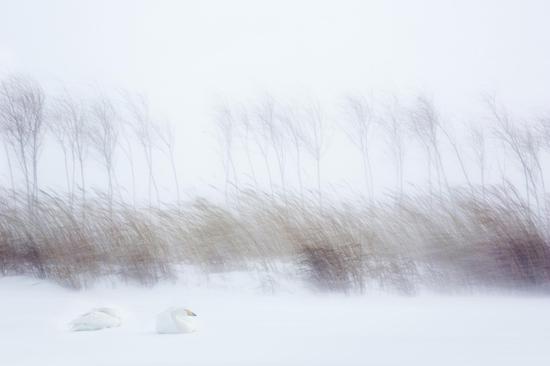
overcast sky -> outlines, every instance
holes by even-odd
[[[54,87],[61,83],[79,86],[93,84],[107,88],[120,87],[143,92],[177,124],[184,125],[195,135],[205,134],[202,126],[208,121],[210,108],[220,98],[250,96],[265,92],[286,96],[313,95],[332,98],[351,91],[412,93],[421,92],[434,96],[438,103],[451,111],[466,110],[485,93],[495,93],[510,106],[535,111],[550,102],[550,2],[543,0],[364,0],[313,1],[205,0],[198,1],[142,0],[0,0],[0,74],[24,73]]]
[[[351,88],[415,90],[420,89],[450,95],[457,93],[478,93],[482,89],[491,89],[519,99],[527,95],[541,99],[548,96],[550,48],[550,4],[544,0],[382,0],[296,1],[220,0],[186,1],[103,0],[89,1],[59,0],[2,0],[0,15],[0,70],[25,72],[39,79],[72,82],[118,83],[131,88],[147,89],[151,93],[171,96],[175,100],[182,95],[193,94],[208,97],[218,93],[253,92],[257,90],[320,92],[338,92]]]

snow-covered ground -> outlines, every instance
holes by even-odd
[[[274,294],[262,293],[255,284],[242,278],[235,278],[226,283],[218,281],[163,284],[150,288],[103,284],[86,291],[72,291],[48,282],[22,277],[0,277],[0,366],[50,365],[55,366],[75,365],[150,366],[177,365],[378,365],[484,365],[550,365],[550,299],[546,298],[416,296],[418,297],[316,295],[296,287],[289,291],[281,289]],[[159,335],[154,332],[155,315],[169,306],[185,306],[197,313],[201,322],[200,331],[192,334]],[[125,313],[122,327],[93,332],[69,332],[67,323],[80,314],[99,306],[116,306]]]

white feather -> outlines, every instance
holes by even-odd
[[[70,323],[70,329],[73,331],[93,331],[108,328],[117,327],[121,325],[121,318],[120,314],[116,309],[110,308],[96,308],[82,315]]]
[[[187,310],[183,308],[178,308],[172,307],[158,314],[156,321],[156,328],[157,332],[162,334],[185,333],[191,333],[197,331],[197,317],[193,315],[189,315]]]

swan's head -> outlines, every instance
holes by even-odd
[[[185,314],[188,316],[198,316],[195,313],[188,309],[184,309]]]

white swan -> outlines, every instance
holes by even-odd
[[[70,323],[70,329],[73,331],[93,331],[108,328],[117,327],[121,325],[121,315],[116,309],[110,308],[96,308],[82,315]]]
[[[189,333],[197,331],[197,318],[196,314],[189,310],[184,308],[178,308],[172,307],[158,314],[156,321],[156,328],[157,332],[162,334],[181,333]]]

